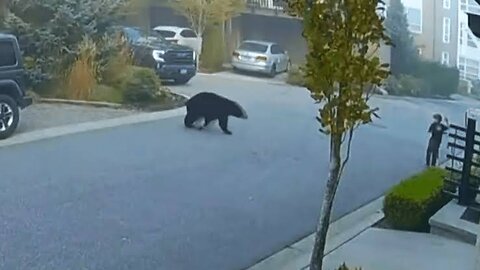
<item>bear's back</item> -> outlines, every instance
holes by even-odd
[[[197,94],[187,101],[186,105],[188,106],[195,107],[208,107],[212,108],[216,107],[219,108],[225,106],[231,106],[232,101],[226,98],[214,93],[210,92],[202,92]]]

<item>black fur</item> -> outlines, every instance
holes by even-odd
[[[239,118],[247,119],[248,117],[245,111],[238,103],[211,92],[201,92],[189,99],[186,103],[187,114],[184,119],[184,123],[187,128],[193,128],[194,123],[201,118],[204,118],[204,125],[200,129],[207,126],[211,122],[215,120],[219,120],[219,126],[225,134],[232,134],[232,132],[228,130],[228,117],[233,116]]]

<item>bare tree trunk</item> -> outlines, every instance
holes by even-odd
[[[330,162],[328,178],[322,204],[321,211],[316,231],[314,246],[311,258],[310,266],[309,270],[322,270],[323,260],[326,244],[326,239],[330,222],[331,213],[340,175],[341,161],[341,147],[342,141],[340,136],[331,134],[330,147]]]

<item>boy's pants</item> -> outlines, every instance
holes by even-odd
[[[440,144],[434,141],[430,140],[428,146],[426,156],[426,165],[429,166],[436,166],[437,159],[438,159]]]

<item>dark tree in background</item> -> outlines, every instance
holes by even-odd
[[[391,60],[390,67],[392,75],[406,74],[413,75],[416,69],[419,59],[416,48],[415,48],[412,35],[408,28],[408,23],[404,7],[401,0],[392,0],[388,10],[388,14],[385,22],[385,26],[393,44],[391,51]]]
[[[4,22],[6,14],[8,7],[8,0],[0,0],[0,28],[1,30],[4,26]]]

